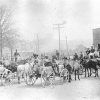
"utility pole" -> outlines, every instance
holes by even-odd
[[[35,35],[33,35],[33,43],[34,49],[34,53],[36,53],[36,46]]]
[[[2,32],[0,27],[0,33],[1,37],[0,35],[1,44],[0,45],[1,45],[0,49],[1,55],[1,61],[2,59],[2,43],[3,45],[2,38]]]
[[[39,38],[37,33],[37,51],[39,55]]]
[[[66,48],[68,56],[69,58],[69,54],[68,45],[67,34],[66,37]]]
[[[38,52],[37,43],[37,36],[38,35],[34,34],[34,53],[36,54]]]
[[[61,48],[60,43],[61,39],[60,41],[61,28],[65,28],[61,26],[64,24],[53,24],[57,27],[54,28],[58,30],[59,38],[59,58],[60,60],[61,52]]]

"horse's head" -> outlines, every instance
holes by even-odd
[[[96,58],[96,62],[99,67],[100,67],[100,58]]]
[[[79,64],[84,65],[86,64],[87,60],[88,59],[83,58],[85,59],[81,59],[79,62]]]

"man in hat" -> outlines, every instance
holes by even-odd
[[[15,61],[16,63],[18,59],[18,55],[19,56],[21,55],[17,52],[17,48],[14,54]]]
[[[76,52],[74,55],[74,60],[78,60],[78,54]]]
[[[80,57],[78,58],[83,59],[83,54],[84,53],[80,52]]]

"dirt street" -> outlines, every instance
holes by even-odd
[[[93,76],[90,78],[86,78],[82,77],[80,81],[78,80],[76,81],[74,80],[70,83],[67,82],[63,84],[58,80],[55,84],[57,84],[53,87],[49,86],[47,86],[44,88],[41,86],[40,81],[39,79],[34,86],[28,86],[24,83],[18,84],[17,83],[4,86],[0,86],[0,100],[100,100],[100,78],[96,78]]]

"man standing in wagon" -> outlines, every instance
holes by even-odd
[[[18,55],[19,56],[21,55],[17,52],[17,48],[14,54],[15,61],[16,63],[18,59]]]

